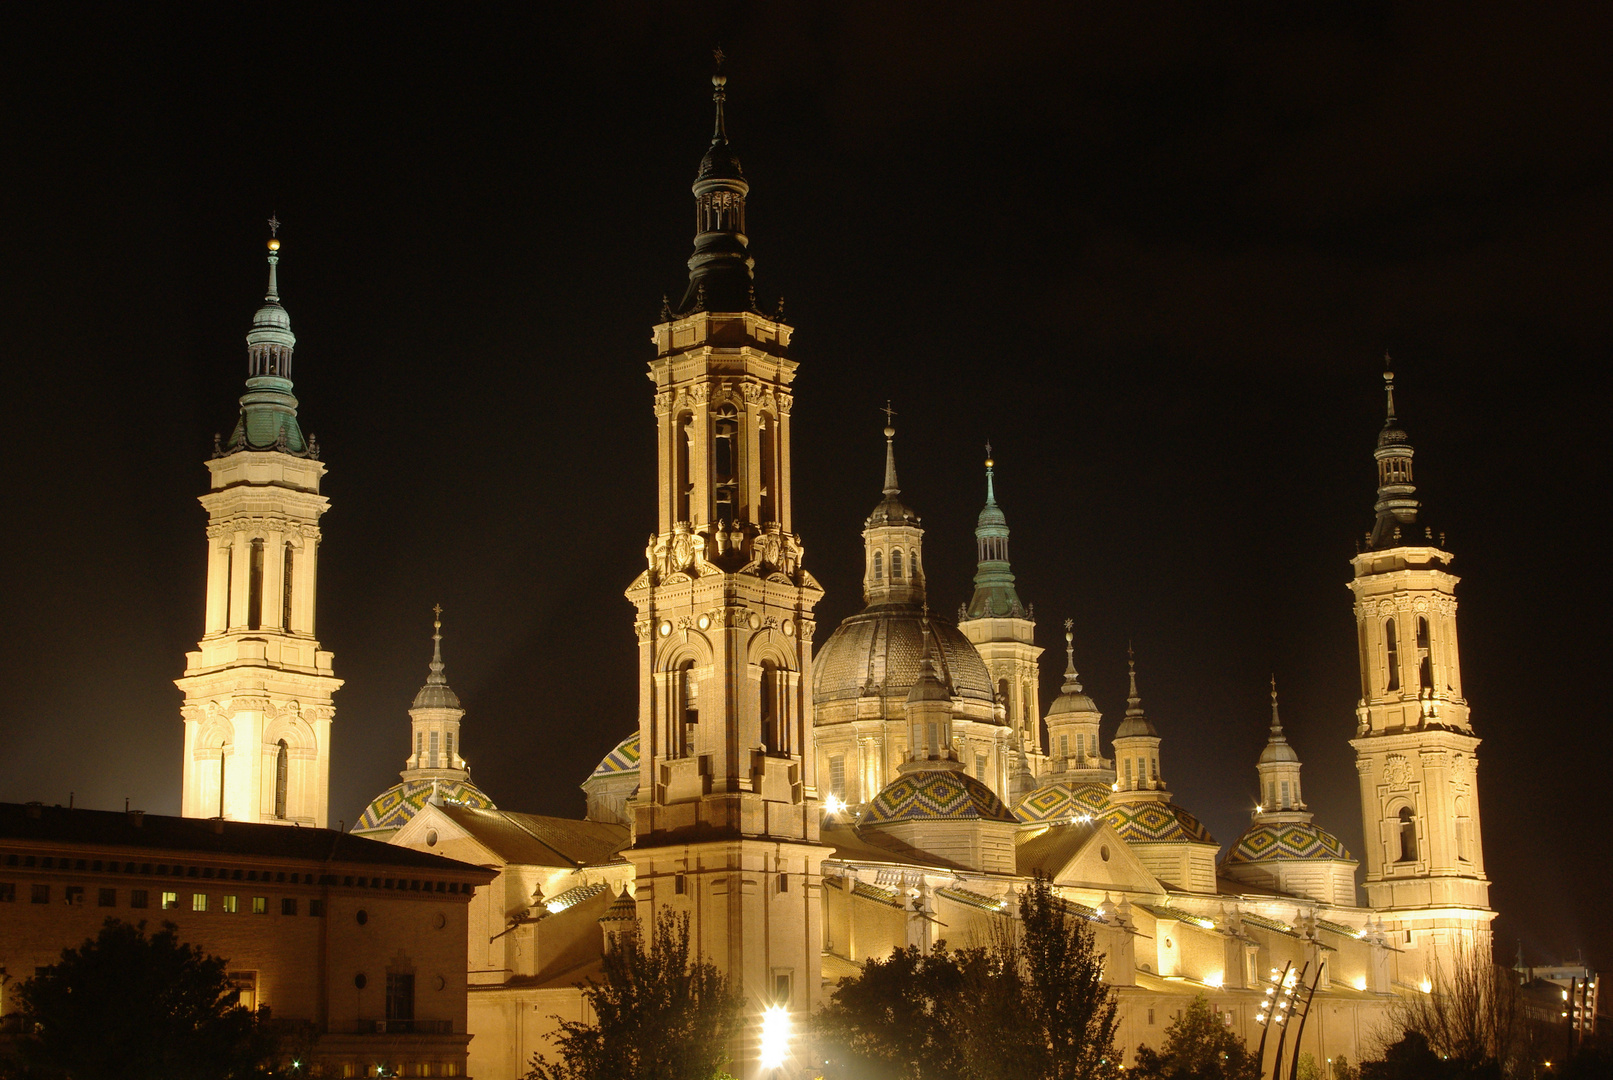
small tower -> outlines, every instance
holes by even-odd
[[[1252,824],[1232,847],[1219,867],[1223,876],[1258,887],[1308,897],[1323,903],[1353,907],[1356,903],[1354,873],[1357,865],[1338,838],[1316,826],[1302,799],[1300,787],[1300,760],[1284,734],[1279,716],[1275,677],[1271,683],[1271,716],[1267,743],[1257,762],[1263,802],[1254,809]]]
[[[461,725],[465,712],[457,695],[448,685],[442,656],[441,605],[433,607],[433,653],[426,682],[416,694],[409,711],[411,723],[410,753],[400,774],[400,782],[372,800],[358,818],[352,833],[386,841],[430,801],[490,810],[496,808],[491,799],[470,781],[469,768],[461,755]]]
[[[1085,694],[1074,663],[1073,619],[1065,619],[1067,665],[1060,694],[1050,706],[1045,720],[1049,739],[1049,777],[1111,784],[1115,781],[1114,762],[1101,756],[1099,733],[1102,716],[1092,699]]]
[[[1475,756],[1480,741],[1470,725],[1468,703],[1462,694],[1454,590],[1459,579],[1449,571],[1453,557],[1431,527],[1423,523],[1412,472],[1413,448],[1395,413],[1394,374],[1387,357],[1384,378],[1387,416],[1375,449],[1379,485],[1373,526],[1352,563],[1362,692],[1354,747],[1361,790],[1368,904],[1384,914],[1392,944],[1400,950],[1401,982],[1415,983],[1432,967],[1434,954],[1488,939],[1491,912],[1483,863]]]
[[[1113,739],[1115,756],[1116,784],[1115,802],[1169,801],[1170,796],[1160,772],[1159,749],[1162,740],[1153,724],[1144,713],[1137,687],[1134,651],[1128,648],[1129,690],[1127,709]]]
[[[990,671],[996,692],[1006,711],[1006,721],[1016,734],[1021,753],[1028,756],[1029,772],[1040,772],[1042,749],[1038,720],[1040,715],[1038,661],[1043,650],[1034,644],[1035,622],[1017,593],[1009,559],[1009,531],[1004,514],[994,499],[994,463],[989,442],[986,448],[986,502],[977,519],[977,572],[974,578],[975,590],[959,622],[959,628],[975,646]]]
[[[867,605],[894,604],[922,605],[927,601],[922,556],[922,530],[919,517],[901,501],[894,457],[894,428],[888,423],[892,413],[887,402],[887,424],[883,431],[886,441],[886,459],[883,498],[866,520],[863,533],[865,552],[864,598]]]
[[[651,334],[655,353],[649,364],[658,452],[658,508],[643,571],[628,588],[639,648],[639,789],[629,803],[635,843],[622,854],[634,864],[640,921],[667,907],[690,915],[691,941],[752,1001],[807,1013],[821,1000],[821,861],[830,851],[817,843],[821,817],[811,714],[813,610],[822,590],[802,565],[802,541],[791,529],[791,388],[798,364],[787,355],[792,327],[757,312],[744,215],[749,186],[725,133],[726,77],[713,76],[716,128],[695,180],[696,233],[687,289],[678,305],[666,304]],[[755,1048],[734,1046],[735,1062],[744,1063]]]
[[[959,760],[953,744],[952,723],[953,695],[937,674],[933,657],[931,632],[926,624],[919,674],[906,698],[907,745],[906,760],[899,768],[899,773],[929,768],[963,770],[964,766]]]
[[[204,634],[176,685],[185,693],[182,814],[242,821],[326,826],[328,817],[328,779],[334,692],[343,684],[332,673],[332,655],[315,638],[315,588],[320,539],[319,519],[330,505],[319,489],[325,470],[315,443],[300,430],[290,376],[295,339],[277,290],[278,238],[268,241],[268,289],[247,336],[249,369],[237,425],[208,462],[212,490],[199,499],[208,513],[208,565]]]

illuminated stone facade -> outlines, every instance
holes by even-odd
[[[200,500],[208,512],[205,631],[177,684],[184,693],[183,816],[324,827],[328,820],[328,784],[334,692],[342,685],[315,635],[317,565],[321,535],[319,521],[329,505],[319,486],[325,471],[316,444],[301,433],[290,375],[295,340],[277,290],[278,241],[270,241],[268,292],[248,334],[249,372],[238,423],[228,440],[218,441],[208,465],[213,485]]]

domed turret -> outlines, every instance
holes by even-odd
[[[280,301],[277,280],[280,240],[272,237],[268,242],[268,282],[263,305],[257,310],[246,338],[249,352],[249,371],[237,424],[220,451],[265,450],[288,453],[298,456],[317,456],[317,450],[304,437],[297,420],[298,402],[292,392],[291,369],[296,340],[291,330],[289,316]],[[280,222],[271,217],[271,231],[277,232]]]
[[[1106,785],[1112,784],[1114,779],[1112,762],[1101,755],[1099,740],[1101,714],[1093,700],[1085,693],[1074,664],[1073,619],[1065,619],[1067,665],[1061,691],[1049,707],[1046,717],[1049,741],[1049,757],[1053,775],[1065,779],[1073,779],[1078,772],[1081,779]]]

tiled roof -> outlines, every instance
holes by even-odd
[[[560,818],[457,806],[442,806],[440,810],[479,842],[508,863],[525,865],[570,866],[597,865],[613,861],[630,840],[628,827],[614,823]]]
[[[637,771],[640,766],[640,732],[635,730],[611,750],[600,762],[590,777],[597,777]]]
[[[377,833],[387,835],[400,829],[433,798],[434,791],[440,803],[461,805],[490,810],[495,808],[492,800],[468,780],[430,780],[417,779],[402,782],[388,789],[371,802],[362,813],[353,830],[358,835]]]
[[[1227,864],[1290,860],[1354,861],[1337,838],[1309,822],[1257,822],[1244,832],[1223,861]]]
[[[868,899],[897,908],[902,908],[906,906],[897,890],[859,881],[853,886],[852,895]]]
[[[1106,814],[1107,821],[1127,843],[1163,842],[1168,841],[1199,843],[1213,845],[1217,843],[1206,828],[1188,811],[1173,803],[1142,802],[1114,805]]]
[[[962,772],[936,769],[917,771],[900,776],[885,787],[872,801],[862,822],[863,826],[906,821],[982,820],[1013,823],[1014,818],[990,788],[980,781]]]
[[[574,887],[543,901],[543,905],[550,914],[557,914],[584,901],[596,896],[611,886],[602,882]]]
[[[942,887],[936,890],[937,895],[957,903],[984,911],[996,913],[1006,910],[1006,904],[1004,900],[961,888],[949,887]]]
[[[1017,819],[1025,823],[1051,823],[1101,815],[1110,809],[1110,787],[1099,783],[1058,781],[1033,790],[1013,810]]]

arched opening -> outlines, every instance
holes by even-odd
[[[872,577],[875,582],[879,582],[883,581],[883,553],[880,551],[874,551],[872,561]]]
[[[762,523],[776,521],[778,517],[775,498],[776,476],[777,436],[771,417],[764,413],[757,417],[757,432],[761,471],[758,490],[759,504],[759,518]]]
[[[1010,685],[1007,678],[998,679],[997,688],[997,694],[1005,710],[1006,717],[1012,724],[1016,718],[1016,712],[1012,706],[1010,695]]]
[[[283,738],[277,744],[274,798],[274,816],[279,819],[287,818],[288,787],[289,783],[289,754],[287,742]]]
[[[282,613],[281,626],[289,633],[292,629],[292,608],[294,557],[293,547],[290,542],[285,542],[283,550],[282,581]]]
[[[695,436],[693,416],[686,413],[679,417],[676,425],[677,430],[674,436],[675,472],[673,489],[675,498],[673,517],[675,521],[690,521],[693,486],[690,474],[690,459]]]
[[[784,754],[789,752],[787,722],[788,714],[784,672],[772,661],[764,660],[761,665],[759,714],[761,735],[767,754]]]
[[[686,661],[672,673],[670,690],[671,702],[671,729],[669,733],[667,752],[670,758],[682,758],[689,755],[696,740],[697,725],[699,720],[698,693],[698,682],[692,659]]]
[[[1418,616],[1416,626],[1416,644],[1419,660],[1419,686],[1421,690],[1432,690],[1433,680],[1431,663],[1430,630],[1428,620],[1424,617]]]
[[[1412,810],[1408,807],[1402,807],[1398,815],[1400,851],[1399,862],[1415,862],[1418,858],[1416,831],[1414,816]]]
[[[1471,841],[1470,837],[1471,821],[1469,816],[1466,796],[1459,796],[1454,800],[1456,857],[1465,863],[1471,861],[1470,850]]]
[[[898,582],[903,580],[903,554],[901,549],[894,549],[891,553],[891,568],[890,573],[892,582]]]
[[[264,541],[259,537],[250,541],[248,597],[248,627],[253,630],[262,629],[264,566],[265,560]]]
[[[737,520],[738,492],[738,421],[736,409],[731,405],[723,405],[716,410],[713,423],[712,466],[714,490],[714,516],[717,521],[733,522]]]
[[[233,579],[234,547],[233,543],[225,549],[224,588],[224,626],[228,628],[235,625],[232,603],[233,597]]]
[[[1385,689],[1389,691],[1399,690],[1400,684],[1398,645],[1396,623],[1392,617],[1385,621],[1386,663],[1386,676]]]

